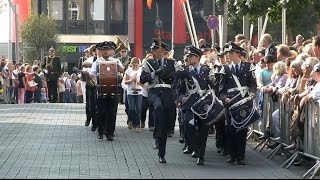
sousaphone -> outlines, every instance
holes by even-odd
[[[117,47],[115,50],[115,54],[116,54],[120,53],[121,49],[127,49],[128,51],[128,49],[123,41],[117,36],[116,37],[115,43]]]

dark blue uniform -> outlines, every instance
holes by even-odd
[[[253,93],[255,94],[257,87],[256,83],[256,79],[254,75],[251,64],[247,62],[241,62],[240,67],[237,73],[232,64],[230,65],[224,65],[225,74],[222,76],[220,98],[224,103],[226,98],[232,99],[231,103],[226,105],[226,110],[233,104],[244,98],[249,96],[249,93]],[[247,128],[241,129],[235,129],[231,124],[230,115],[227,110],[227,145],[228,153],[230,154],[231,160],[235,161],[236,160],[243,160],[245,156],[246,137],[248,129]],[[248,87],[248,89],[243,98],[241,94],[240,95],[240,91],[233,89],[238,87],[233,77],[234,74],[237,77],[242,87],[244,86]]]
[[[154,111],[153,111],[155,122],[155,128],[154,132],[155,134],[156,140],[159,144],[159,149],[158,156],[164,158],[165,154],[167,135],[169,129],[170,123],[170,115],[172,111],[175,111],[175,107],[172,94],[171,87],[173,81],[174,65],[174,61],[166,59],[161,60],[153,60],[148,60],[148,61],[154,70],[164,69],[160,75],[155,75],[159,77],[159,81],[154,87],[149,90],[148,95],[148,101],[153,107]],[[154,80],[152,77],[152,72],[142,71],[140,78],[140,83],[145,84],[147,81],[150,85]]]

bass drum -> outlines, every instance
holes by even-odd
[[[217,98],[213,90],[210,90],[210,91],[198,100],[191,108],[192,112],[199,117],[201,121],[207,125],[211,125],[216,123],[223,118],[220,117],[224,116],[225,112],[225,110],[222,101]]]
[[[120,74],[119,74],[117,61],[102,61],[104,62],[99,62],[99,69],[97,89],[97,95],[99,96],[116,95],[120,95],[121,82],[122,78]]]
[[[249,97],[247,97],[237,102],[230,106],[229,110],[231,118],[231,123],[234,128],[238,129],[242,129],[247,127],[253,123],[254,122],[260,119],[260,115],[259,113],[256,105],[253,98]]]

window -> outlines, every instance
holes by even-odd
[[[104,15],[105,17],[105,0],[89,0],[89,8],[90,12],[89,16],[89,20],[105,20]]]
[[[50,16],[54,19],[57,20],[63,20],[63,0],[48,0],[47,4],[48,14]]]
[[[68,20],[84,20],[85,14],[85,5],[84,0],[68,0]]]
[[[111,21],[120,21],[124,20],[123,15],[124,14],[123,3],[124,3],[123,0],[111,0]]]

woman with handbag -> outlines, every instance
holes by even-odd
[[[37,86],[37,82],[36,84],[34,80],[35,78],[33,70],[32,72],[32,67],[29,65],[26,66],[25,80],[26,78],[25,89],[26,91],[25,96],[26,94],[25,99],[26,97],[25,102],[28,103],[32,103],[34,99],[34,94],[36,90]]]

